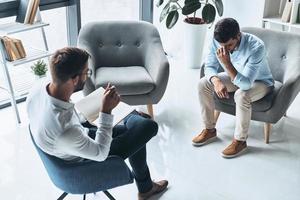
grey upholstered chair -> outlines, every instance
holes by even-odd
[[[265,43],[269,65],[273,76],[275,80],[275,86],[274,91],[260,100],[252,103],[252,120],[265,122],[264,124],[265,142],[269,144],[269,138],[271,126],[284,116],[288,108],[297,95],[300,89],[300,35],[298,35],[286,32],[282,32],[259,28],[243,28],[242,31],[256,35]],[[220,99],[215,95],[216,110],[215,113],[215,120],[217,120],[221,111],[230,114],[235,115],[235,105],[233,97],[231,93],[229,99]],[[204,77],[204,67],[202,67],[200,77]]]
[[[78,47],[85,49],[90,53],[91,57],[89,65],[93,72],[92,78],[88,79],[84,88],[84,94],[86,95],[100,87],[105,87],[109,82],[115,85],[121,96],[122,101],[131,105],[148,105],[149,114],[153,116],[153,111],[152,104],[158,103],[164,94],[167,85],[169,74],[169,64],[164,52],[159,34],[156,28],[150,23],[138,21],[106,21],[102,22],[93,22],[86,25],[80,31],[78,42]]]

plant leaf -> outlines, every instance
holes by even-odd
[[[202,13],[202,17],[205,22],[209,24],[210,23],[212,23],[215,19],[216,15],[216,11],[215,7],[211,4],[206,4],[203,8]]]
[[[223,15],[223,11],[224,9],[222,0],[214,0],[215,5],[217,9],[218,15],[221,16]]]
[[[184,15],[188,15],[195,12],[199,9],[201,8],[201,3],[198,1],[193,0],[193,1],[186,4],[184,6],[182,9],[182,14]]]
[[[176,5],[172,5],[169,9],[169,14],[171,11],[178,10],[178,7]]]
[[[197,2],[201,2],[198,0],[185,0],[184,3],[185,5],[190,3]]]
[[[159,21],[162,22],[167,15],[168,15],[170,7],[170,3],[167,3],[163,9],[160,15],[160,17]]]
[[[164,0],[158,0],[156,4],[157,7],[161,6],[164,2]]]
[[[177,10],[175,10],[171,11],[168,15],[168,16],[166,20],[166,26],[169,30],[170,29],[177,23],[179,16],[179,14]]]

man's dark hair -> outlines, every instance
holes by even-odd
[[[76,77],[76,76],[81,74],[90,56],[86,51],[75,47],[67,47],[60,49],[55,52],[51,59],[50,64],[51,73],[53,81],[59,83],[63,83],[72,78]]]
[[[232,39],[236,38],[237,36],[240,32],[239,24],[238,23],[235,19],[231,18],[224,18],[217,22],[216,26],[215,24],[214,35],[214,39],[218,41],[220,43],[225,43]]]

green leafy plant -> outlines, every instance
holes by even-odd
[[[223,4],[222,0],[185,0],[183,1],[185,2],[180,4],[180,0],[158,0],[156,6],[159,7],[163,5],[164,3],[164,6],[161,12],[159,21],[162,22],[166,17],[166,26],[169,30],[170,29],[177,23],[179,16],[179,11],[186,17],[185,20],[186,23],[195,24],[209,24],[214,22],[216,15],[217,12],[219,16],[223,16]],[[201,7],[202,9],[202,17],[196,17],[196,13]],[[188,16],[192,14],[192,17]]]
[[[34,74],[38,76],[42,76],[45,75],[48,70],[47,68],[47,64],[42,60],[39,60],[31,66],[31,69]]]

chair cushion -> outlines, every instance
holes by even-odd
[[[252,110],[260,112],[265,111],[270,109],[272,105],[274,97],[278,92],[282,85],[282,83],[278,81],[275,81],[274,90],[270,93],[261,99],[252,103]],[[220,99],[215,93],[214,96],[215,101],[232,106],[235,106],[234,97],[234,92],[230,92],[229,94],[230,98],[228,99]]]
[[[95,82],[96,88],[102,87],[106,86],[108,82],[116,86],[117,90],[120,95],[137,95],[149,93],[156,87],[151,77],[145,68],[141,66],[128,66],[126,67],[101,67],[96,70],[95,78]]]

